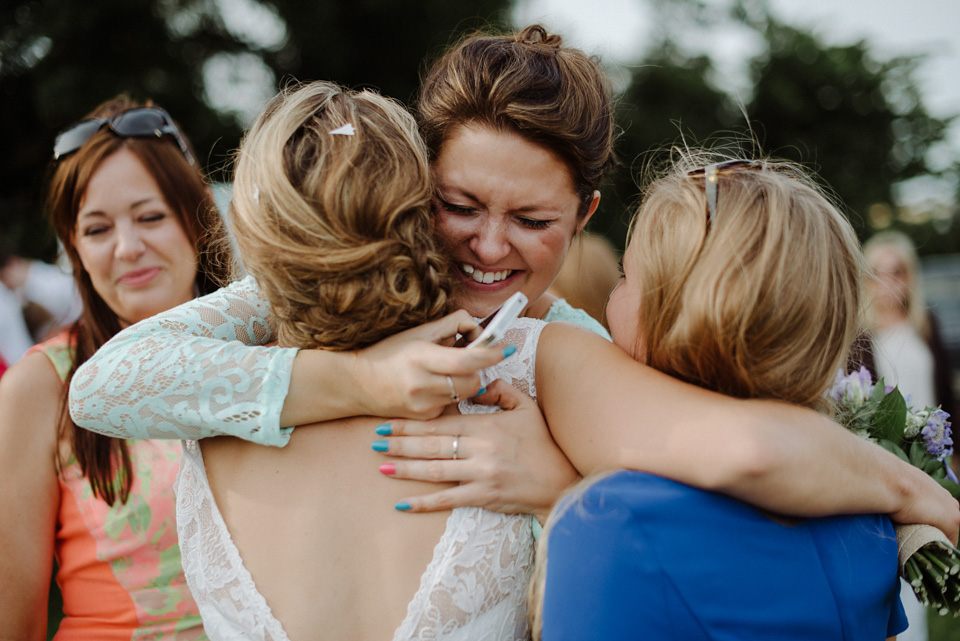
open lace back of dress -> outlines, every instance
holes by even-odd
[[[519,640],[529,638],[525,606],[526,588],[533,562],[533,543],[529,515],[503,515],[476,508],[457,508],[450,514],[444,534],[435,547],[432,560],[421,577],[420,587],[408,607],[407,616],[395,632],[394,640]],[[242,638],[287,641],[287,635],[258,590],[230,536],[207,481],[201,452],[196,442],[187,442],[177,486],[177,517],[185,574],[203,615],[205,627],[212,641]],[[535,398],[535,362],[537,342],[543,323],[522,318],[508,332],[501,345],[514,344],[518,352],[481,375],[484,385],[500,377]],[[461,413],[487,413],[498,409],[462,400],[459,406]]]

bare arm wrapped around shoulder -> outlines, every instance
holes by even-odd
[[[537,355],[537,385],[540,403],[555,440],[582,475],[618,468],[638,469],[730,495],[770,511],[800,516],[871,512],[888,513],[898,523],[928,523],[941,529],[956,543],[960,514],[956,501],[927,475],[870,442],[866,442],[817,412],[774,401],[732,399],[676,380],[636,362],[615,346],[575,326],[553,322],[543,330]]]

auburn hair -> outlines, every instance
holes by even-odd
[[[83,474],[89,479],[94,493],[112,505],[116,500],[126,503],[133,480],[131,460],[124,441],[79,428],[71,419],[67,410],[69,383],[78,367],[122,328],[121,320],[97,292],[81,261],[75,245],[75,228],[80,205],[92,177],[104,160],[121,149],[126,149],[138,158],[156,182],[166,202],[175,212],[198,257],[196,288],[200,294],[210,293],[223,284],[228,276],[228,244],[223,241],[225,229],[201,170],[188,162],[178,146],[170,137],[120,137],[104,126],[76,151],[52,163],[45,195],[45,211],[71,265],[74,279],[83,303],[81,317],[70,328],[71,345],[75,352],[62,395],[59,416],[60,439],[69,439]],[[134,108],[152,106],[151,101],[141,104],[121,95],[98,106],[86,118],[108,118]],[[57,467],[62,470],[64,462],[58,458]]]
[[[614,149],[614,122],[610,81],[597,58],[564,45],[561,36],[548,33],[541,25],[533,25],[504,36],[483,32],[469,35],[450,48],[430,67],[422,81],[418,104],[420,126],[432,160],[438,156],[444,144],[459,126],[478,125],[498,131],[512,131],[556,154],[569,168],[574,189],[581,201],[580,216],[585,215],[594,192],[616,164]]]

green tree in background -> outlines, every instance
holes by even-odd
[[[752,154],[753,137],[762,152],[800,162],[816,171],[839,196],[861,238],[871,233],[866,223],[872,206],[894,212],[894,192],[898,184],[915,177],[940,174],[926,162],[930,148],[943,140],[949,120],[934,118],[925,110],[915,79],[918,57],[875,58],[866,42],[830,47],[815,34],[780,23],[770,15],[765,0],[743,0],[724,18],[716,8],[694,0],[680,1],[649,0],[658,12],[659,38],[641,62],[630,65],[630,81],[619,102],[618,121],[622,130],[617,147],[623,165],[604,192],[604,201],[592,227],[622,246],[629,212],[623,209],[635,202],[643,167],[674,145],[741,141]],[[751,62],[751,85],[740,104],[711,82],[717,72],[708,56],[683,50],[676,42],[690,42],[690,32],[700,28],[707,32],[723,19],[752,31],[760,39],[760,51]],[[895,220],[894,226],[906,228],[926,252],[953,252],[959,250],[957,225],[947,231]]]
[[[137,99],[151,98],[169,110],[189,135],[206,167],[216,179],[239,141],[243,120],[211,107],[232,97],[207,94],[204,72],[232,76],[260,63],[273,77],[265,97],[287,80],[333,79],[350,86],[373,87],[407,102],[415,93],[422,63],[458,33],[488,24],[502,24],[511,0],[488,0],[395,2],[390,0],[264,0],[88,0],[82,3],[65,0],[17,0],[0,4],[0,136],[5,148],[0,167],[0,246],[28,256],[52,259],[56,248],[41,211],[41,191],[55,133],[112,96],[125,91]],[[210,68],[208,63],[219,60],[224,63]]]
[[[512,0],[421,1],[371,0],[99,0],[15,0],[0,5],[0,138],[7,144],[0,165],[0,247],[49,260],[55,250],[40,208],[40,192],[55,132],[121,90],[139,99],[150,97],[170,110],[189,134],[213,179],[230,178],[222,173],[246,123],[276,86],[290,80],[333,79],[353,87],[374,87],[411,105],[423,66],[461,33],[482,26],[505,26]],[[916,176],[935,173],[925,161],[930,147],[943,139],[947,122],[928,115],[914,81],[917,58],[875,59],[867,43],[829,47],[815,34],[781,24],[771,17],[765,0],[737,0],[731,7],[697,0],[647,0],[656,11],[659,30],[643,59],[629,65],[629,80],[617,104],[621,167],[604,191],[604,200],[592,228],[622,245],[642,166],[675,143],[702,144],[718,136],[749,141],[754,131],[763,151],[801,161],[817,170],[837,192],[862,236],[869,232],[864,223],[873,206],[890,207],[897,184]],[[712,60],[677,44],[699,28],[706,35],[723,21],[751,31],[761,44],[741,106],[718,86]],[[956,251],[958,230],[928,229],[927,248],[934,251]],[[262,73],[252,99],[234,88],[252,73]]]
[[[662,159],[672,145],[686,143],[692,145],[704,142],[735,122],[726,95],[708,81],[713,65],[707,56],[685,57],[671,42],[664,42],[632,70],[630,84],[617,101],[618,142],[617,147],[620,164],[611,181],[603,190],[602,205],[590,226],[592,230],[604,234],[619,246],[624,246],[628,222],[636,205],[645,167]]]
[[[0,41],[0,136],[5,142],[6,152],[0,158],[0,171],[5,178],[0,189],[0,238],[22,254],[51,258],[52,240],[40,210],[40,192],[56,131],[116,94],[124,91],[139,99],[149,97],[166,107],[190,134],[198,150],[208,150],[219,137],[237,138],[239,130],[222,121],[200,101],[196,71],[206,47],[238,46],[236,42],[209,28],[197,42],[174,42],[156,2],[149,0],[126,0],[122,2],[45,2],[27,1],[2,4],[0,24],[4,25]]]
[[[289,74],[301,80],[332,79],[347,85],[371,87],[411,105],[419,84],[419,73],[428,59],[437,55],[460,34],[491,25],[503,28],[507,25],[510,0],[476,0],[453,2],[446,0],[419,0],[415,2],[398,2],[394,0],[345,0],[318,2],[314,0],[272,0],[272,4],[285,19],[290,36],[289,45],[264,58],[281,75]]]
[[[872,205],[888,206],[894,202],[893,191],[896,183],[933,172],[926,160],[930,147],[944,138],[947,122],[929,115],[922,103],[914,78],[918,59],[899,57],[880,62],[873,58],[865,42],[839,47],[825,46],[811,34],[771,21],[764,30],[769,53],[753,62],[755,95],[747,111],[759,129],[764,149],[774,154],[807,163],[817,169],[822,178],[834,188],[850,212],[851,221],[862,237],[868,236],[867,217]]]

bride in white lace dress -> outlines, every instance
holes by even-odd
[[[179,532],[186,574],[211,639],[304,639],[311,638],[388,639],[524,639],[529,636],[524,604],[533,544],[529,517],[465,508],[414,517],[392,508],[407,488],[376,471],[369,443],[378,419],[358,418],[330,422],[318,430],[297,430],[287,448],[268,448],[227,436],[188,443],[177,487]],[[432,241],[426,154],[412,117],[399,105],[371,92],[353,92],[320,81],[280,93],[265,109],[242,143],[236,170],[232,221],[243,260],[271,303],[280,345],[354,351],[403,329],[437,319],[448,311],[450,284],[445,262]],[[513,327],[507,339],[518,352],[481,376],[484,385],[500,377],[534,396],[533,361],[542,321],[523,319]],[[490,411],[488,407],[462,401],[461,412]],[[460,326],[465,332],[476,325],[463,313]]]

